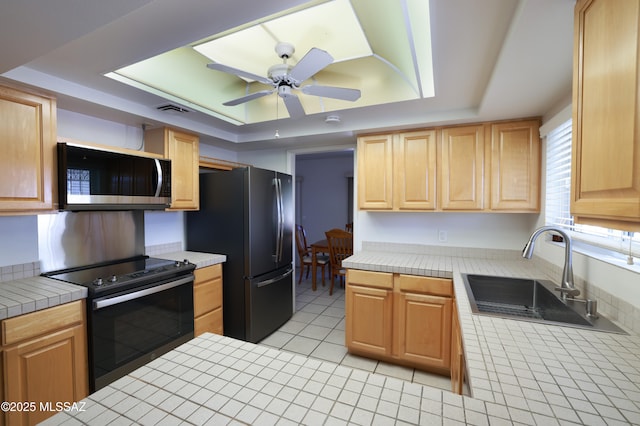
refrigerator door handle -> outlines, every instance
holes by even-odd
[[[277,218],[277,232],[276,247],[275,262],[282,262],[283,252],[284,228],[284,219],[283,198],[281,182],[280,178],[275,178],[273,182],[275,187],[276,196]]]
[[[284,273],[276,277],[257,283],[258,288],[266,286],[272,284],[281,280],[289,276],[293,273],[293,269],[289,269]]]

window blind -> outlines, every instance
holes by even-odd
[[[552,131],[547,136],[547,147],[546,162],[547,166],[546,177],[545,221],[547,225],[558,226],[569,230],[573,230],[573,219],[570,213],[571,171],[571,149],[572,137],[571,129],[572,121],[568,120]]]

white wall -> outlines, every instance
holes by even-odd
[[[324,232],[333,228],[343,229],[348,220],[348,182],[347,177],[353,177],[353,155],[350,151],[348,155],[334,156],[330,154],[319,154],[313,157],[296,158],[295,172],[297,189],[296,194],[301,197],[296,204],[299,208],[300,223],[305,229],[309,243],[325,238]]]
[[[38,260],[38,247],[37,216],[0,216],[0,267],[14,265],[23,264],[33,262]]]
[[[143,132],[142,127],[129,126],[65,110],[57,109],[57,129],[58,137],[75,139],[81,141],[137,150],[143,150]]]
[[[285,173],[292,174],[292,166],[289,161],[289,157],[285,150],[260,150],[256,151],[238,152],[238,162],[251,165],[257,167],[276,171]]]
[[[480,247],[502,249],[523,249],[531,230],[537,219],[537,215],[529,214],[501,213],[444,213],[428,212],[424,213],[356,211],[355,228],[354,233],[356,250],[360,250],[362,241],[389,242],[450,246],[455,247]],[[441,236],[447,240],[441,241]]]

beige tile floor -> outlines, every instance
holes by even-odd
[[[446,377],[349,354],[345,346],[345,290],[336,283],[333,294],[329,295],[330,280],[326,281],[326,286],[322,288],[320,276],[318,276],[318,289],[314,292],[311,285],[311,275],[296,286],[296,311],[290,320],[272,334],[259,343],[260,344],[322,360],[330,361],[350,367],[370,372],[393,377],[450,391],[450,379]],[[298,276],[300,270],[296,270],[296,284]]]

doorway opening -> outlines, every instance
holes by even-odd
[[[295,154],[295,212],[296,224],[302,225],[305,229],[309,243],[326,238],[324,232],[333,228],[344,229],[347,223],[353,223],[354,187],[354,149],[350,147],[341,150]]]

